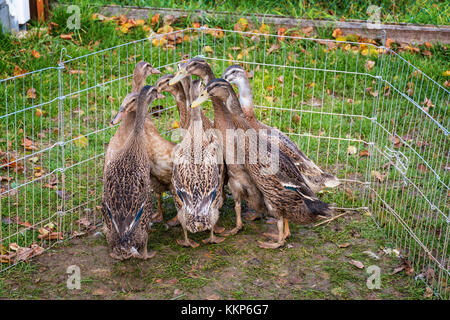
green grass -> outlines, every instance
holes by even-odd
[[[411,23],[445,25],[449,24],[449,19],[450,7],[448,3],[437,1],[415,0],[404,0],[400,1],[384,0],[373,3],[361,0],[357,1],[341,1],[335,0],[329,1],[309,0],[303,1],[283,0],[279,1],[269,0],[256,0],[240,1],[236,0],[228,1],[214,1],[210,0],[190,1],[160,0],[154,1],[142,0],[130,2],[131,1],[118,0],[113,4],[130,6],[172,8],[188,10],[204,10],[232,12],[236,12],[246,14],[258,13],[263,14],[271,14],[291,16],[298,18],[321,19],[339,20],[346,19],[369,20],[374,13],[368,9],[370,5],[375,5],[381,8],[379,17],[382,23]],[[93,2],[88,2],[84,0],[79,0],[74,3],[88,3],[92,5],[111,5],[109,1],[101,0],[97,0]],[[68,1],[59,0],[62,4]]]
[[[0,102],[0,115],[12,114],[0,118],[0,131],[5,133],[0,141],[0,150],[20,160],[24,171],[17,174],[10,168],[1,168],[1,175],[14,178],[10,183],[2,182],[1,187],[19,187],[15,195],[1,197],[1,217],[19,218],[36,226],[35,230],[25,229],[16,224],[2,222],[0,238],[4,247],[13,242],[26,247],[36,240],[45,247],[52,243],[38,239],[38,228],[52,221],[66,238],[83,229],[76,221],[84,216],[95,224],[101,220],[96,209],[102,193],[103,152],[114,131],[109,122],[131,85],[130,75],[137,61],[146,59],[165,73],[172,73],[185,53],[204,54],[218,76],[230,63],[230,54],[236,61],[239,53],[252,47],[240,62],[255,74],[251,80],[258,118],[286,132],[314,162],[343,179],[371,182],[370,190],[357,183],[348,182],[341,188],[321,194],[321,199],[341,207],[355,207],[368,206],[373,217],[396,241],[395,246],[408,253],[417,264],[418,273],[428,266],[423,250],[414,242],[384,205],[383,200],[413,229],[424,244],[433,250],[438,259],[449,255],[445,250],[445,219],[438,214],[432,215],[425,197],[444,213],[447,207],[445,184],[449,184],[450,177],[445,171],[445,154],[431,150],[448,150],[449,142],[435,124],[407,99],[420,103],[430,96],[435,106],[431,108],[430,115],[445,126],[448,102],[443,91],[397,56],[372,54],[365,56],[360,51],[344,50],[342,44],[335,50],[328,51],[325,46],[311,40],[283,41],[277,51],[268,55],[268,50],[277,40],[271,36],[252,37],[228,32],[221,39],[204,33],[203,44],[195,31],[185,32],[192,39],[173,48],[155,47],[145,38],[146,34],[141,28],[133,28],[126,34],[117,31],[115,24],[94,21],[90,18],[95,9],[84,5],[82,19],[82,30],[74,34],[75,43],[59,38],[59,34],[69,32],[64,26],[68,15],[61,7],[55,11],[52,20],[60,25],[50,34],[19,40],[7,34],[0,34],[0,40],[5,44],[0,50],[0,77],[11,77],[15,66],[31,71],[52,67],[20,78],[0,82]],[[180,255],[169,259],[157,269],[163,279],[177,278],[186,290],[196,290],[210,280],[210,273],[230,265],[228,259],[217,256],[201,267],[206,276],[194,280],[184,276],[187,270],[182,265],[196,263],[190,255]],[[440,45],[433,45],[431,58],[411,53],[401,54],[405,59],[441,84],[446,80],[441,71],[449,69],[448,49]],[[410,183],[403,187],[404,176],[396,168],[383,169],[388,160],[386,148],[394,149],[389,134],[404,135],[415,132],[410,146],[402,145],[399,149],[409,160],[405,176]],[[178,117],[172,96],[160,102],[165,110],[153,119],[159,130],[169,138],[173,122]],[[320,233],[322,241],[338,244],[348,240],[348,232],[356,227],[350,224],[341,233],[322,227]],[[343,269],[333,281],[337,297],[348,298],[343,281],[351,281],[351,269]],[[173,238],[163,238],[153,246],[157,250],[164,248],[176,249]],[[224,207],[225,227],[233,226],[233,207]],[[56,69],[62,48],[67,48],[66,64],[63,70]],[[24,136],[33,141],[38,150],[25,150],[21,144]],[[232,29],[232,21],[209,21],[210,26],[219,25],[226,29]],[[404,93],[409,82],[414,84],[415,91],[407,98],[393,89]],[[370,172],[377,171],[388,174],[381,184]],[[228,247],[226,251],[241,255],[247,253],[245,248]],[[266,267],[250,266],[244,272],[262,271],[270,272]],[[418,140],[429,142],[432,146],[422,149],[414,146]],[[28,99],[26,91],[32,87],[36,88],[37,98]],[[373,230],[360,227],[361,237],[370,237]],[[233,291],[232,297],[249,298],[238,288]],[[416,168],[424,160],[430,165],[424,173]],[[306,244],[319,245],[318,238],[303,238]],[[319,298],[323,295],[312,289],[305,295]],[[368,71],[364,66],[369,59],[375,62],[374,68]],[[43,57],[38,59],[31,57],[31,49],[39,51]],[[308,104],[313,97],[324,105],[319,107]],[[36,167],[44,169],[44,177],[35,177]],[[58,181],[55,189],[44,187],[54,179]],[[164,204],[172,213],[174,208],[171,198]],[[348,155],[348,146],[357,147],[356,155]],[[391,92],[384,97],[381,93],[390,82]],[[361,150],[370,150],[371,157],[358,156]],[[202,50],[206,45],[214,49],[214,56]],[[380,94],[375,98],[367,90],[370,86]],[[242,234],[254,235],[255,231],[246,227]],[[86,137],[86,144],[78,143],[80,134]],[[37,106],[44,112],[42,116],[35,115]],[[332,30],[323,30],[324,36],[330,37]],[[23,53],[17,54],[14,47],[23,48]],[[58,100],[59,89],[66,99]],[[151,272],[147,279],[154,279],[157,275]],[[146,82],[153,83],[158,79],[154,76]],[[194,234],[193,239],[197,241],[203,236]],[[208,115],[212,117],[211,107],[207,105]],[[336,257],[337,252],[328,252],[329,256]],[[73,75],[69,70],[83,70]],[[59,76],[64,86],[58,88]],[[311,255],[306,249],[301,255]],[[359,253],[351,258],[363,258]],[[132,271],[141,274],[141,270],[137,268]],[[385,81],[376,78],[380,73]],[[64,198],[56,192],[64,191]],[[283,84],[277,79],[283,75]],[[436,176],[444,181],[437,183]]]

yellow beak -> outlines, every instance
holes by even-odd
[[[205,90],[203,90],[201,94],[200,94],[198,98],[191,103],[191,108],[195,108],[199,106],[206,101],[209,100],[210,97],[207,91]]]
[[[187,76],[188,76],[186,69],[180,69],[169,82],[169,85],[173,85],[177,83]]]

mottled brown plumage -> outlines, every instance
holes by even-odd
[[[153,222],[160,222],[163,220],[162,203],[162,194],[170,189],[172,170],[173,149],[175,144],[165,139],[160,135],[151,118],[150,114],[146,112],[144,127],[146,138],[148,142],[147,151],[150,157],[151,165],[151,177],[153,188],[158,200],[158,210],[153,218]],[[105,169],[113,153],[118,151],[132,130],[134,121],[136,114],[136,104],[138,93],[132,92],[125,97],[117,114],[113,120],[113,124],[121,120],[120,126],[111,140],[108,147],[105,158]],[[144,84],[145,80],[149,74],[159,74],[160,72],[154,68],[149,69],[149,63],[141,61],[137,64],[133,76],[133,90]],[[164,98],[164,95],[158,95],[157,98]]]
[[[211,97],[214,111],[214,127],[221,135],[224,148],[224,158],[226,165],[227,178],[226,180],[231,192],[235,203],[236,219],[236,227],[226,233],[227,235],[231,234],[235,234],[242,228],[241,209],[241,201],[243,200],[256,212],[264,214],[267,210],[264,203],[262,193],[260,192],[242,164],[238,164],[236,160],[227,161],[227,157],[231,158],[232,155],[236,155],[236,145],[233,144],[227,145],[227,130],[233,130],[234,126],[231,118],[229,114],[223,111],[223,107],[224,101]],[[199,76],[205,84],[215,78],[210,66],[207,62],[199,58],[192,58],[185,63],[184,68],[180,69],[170,83],[174,83],[177,81],[190,74]]]
[[[334,176],[325,172],[321,169],[300,150],[297,145],[293,142],[282,132],[279,129],[271,127],[259,121],[256,117],[254,111],[253,99],[249,80],[246,71],[240,66],[236,65],[232,65],[223,72],[222,78],[238,87],[239,93],[239,101],[244,114],[248,122],[252,128],[258,131],[276,135],[280,138],[279,145],[280,149],[289,156],[302,174],[305,180],[313,192],[317,192],[327,187],[335,187],[340,184],[339,180]]]
[[[210,81],[200,96],[197,101],[206,101],[209,97],[221,100],[220,108],[231,117],[234,125],[237,129],[248,130],[244,141],[239,141],[237,145],[245,155],[245,168],[263,195],[265,203],[270,215],[278,219],[278,240],[276,243],[258,242],[262,248],[277,248],[283,245],[289,233],[287,220],[300,224],[310,223],[329,213],[329,208],[327,204],[320,201],[310,188],[289,156],[277,147],[278,139],[272,139],[268,136],[256,134],[244,116],[237,97],[230,84],[221,78]],[[258,152],[252,152],[249,146],[259,146],[261,142],[266,144],[267,149],[259,148]]]
[[[157,96],[157,91],[154,87],[144,86],[138,97],[134,128],[120,151],[115,154],[105,169],[103,178],[104,190],[102,200],[102,209],[106,238],[111,250],[111,257],[121,260],[133,257],[146,259],[152,256],[147,253],[147,242],[151,219],[153,215],[153,209],[152,186],[150,178],[150,158],[148,152],[148,141],[144,132],[145,118],[148,106]]]
[[[194,233],[210,229],[210,236],[204,243],[219,243],[225,239],[214,235],[214,228],[219,217],[219,210],[223,203],[224,166],[221,162],[222,152],[221,142],[212,129],[204,132],[202,121],[201,108],[191,110],[190,124],[182,141],[176,148],[174,155],[174,163],[172,180],[174,201],[178,212],[177,217],[183,228],[184,240],[178,240],[179,245],[195,247],[199,245],[188,238],[187,231]]]

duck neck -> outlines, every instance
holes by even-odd
[[[251,86],[249,80],[245,78],[240,78],[236,83],[239,93],[239,101],[244,114],[249,120],[256,117],[255,116],[254,109],[254,105],[252,95]]]
[[[137,105],[135,113],[135,119],[133,133],[136,136],[144,132],[144,125],[146,116],[147,108],[148,110],[148,105],[145,100],[145,96],[141,94],[138,98]]]
[[[206,86],[211,80],[215,79],[215,76],[211,68],[208,66],[209,67],[204,67],[203,71],[203,75],[201,77],[204,84]]]
[[[145,83],[145,78],[143,74],[137,70],[135,70],[133,74],[132,87],[132,92],[140,92],[143,87]]]
[[[190,113],[188,110],[189,105],[188,104],[187,98],[185,94],[184,88],[180,85],[177,89],[172,92],[171,92],[175,99],[180,118],[180,125],[183,129],[187,129],[188,126],[190,122]]]
[[[251,128],[250,124],[249,124],[237,98],[233,91],[233,94],[230,94],[225,102],[225,107],[229,110],[235,110],[232,112],[228,112],[232,121],[234,125],[237,129],[242,129],[245,131]]]

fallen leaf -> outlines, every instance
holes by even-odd
[[[216,294],[212,294],[208,296],[207,295],[206,300],[219,300],[221,299],[220,296],[219,296]]]
[[[172,128],[175,129],[179,128],[180,126],[179,122],[175,120],[172,125]]]
[[[433,292],[431,288],[427,286],[424,294],[424,298],[428,299],[433,297]]]
[[[159,23],[160,14],[156,14],[152,16],[151,21],[151,25],[154,26]]]
[[[309,27],[302,28],[302,32],[307,36],[310,36],[312,32],[315,29],[311,26]]]
[[[334,30],[332,34],[332,37],[335,38],[336,38],[342,35],[342,33],[341,29],[338,28]]]
[[[296,114],[292,116],[292,121],[293,119],[294,123],[299,124],[301,119],[299,115],[297,114]]]
[[[420,163],[417,166],[417,170],[422,173],[428,172],[427,171],[427,167],[424,165],[426,164]]]
[[[360,150],[359,156],[362,157],[369,157],[370,155],[369,151],[367,150],[362,150],[361,152]]]
[[[447,70],[443,72],[442,75],[445,76],[450,76],[450,70]]]
[[[279,49],[280,48],[280,44],[278,43],[274,44],[268,49],[267,55],[268,54],[269,55],[273,52]]]
[[[95,296],[98,296],[105,295],[105,291],[101,289],[96,289],[91,293]]]
[[[203,49],[203,51],[207,53],[211,53],[211,54],[215,51],[211,48],[213,47],[207,46],[206,45]]]
[[[38,108],[37,107],[35,113],[36,117],[41,117],[42,115],[42,110]]]
[[[350,246],[350,243],[346,242],[348,243],[339,244],[338,247],[341,248],[346,248]]]
[[[375,65],[375,61],[369,60],[364,64],[366,65],[364,65],[366,69],[370,71],[371,70],[372,70]]]
[[[83,147],[87,146],[88,142],[88,140],[84,135],[80,135],[73,138],[73,143],[79,147]]]
[[[260,27],[259,29],[260,33],[266,34],[270,33],[270,27],[267,25],[263,23]]]
[[[36,99],[37,95],[36,93],[36,89],[35,88],[32,88],[28,89],[26,93],[26,97],[29,99]]]
[[[248,23],[247,19],[244,18],[240,18],[236,24],[234,26],[234,30],[237,31],[246,31],[248,28]]]
[[[347,150],[347,154],[350,155],[356,154],[357,152],[357,148],[354,146],[350,146],[352,145],[348,146]]]
[[[71,69],[70,72],[70,74],[83,74],[87,72],[84,70],[79,70]]]
[[[39,52],[33,49],[31,52],[32,56],[35,58],[40,58],[40,56],[41,56]]]
[[[72,34],[74,33],[71,33],[67,34],[61,34],[60,37],[61,39],[68,40],[72,40]]]
[[[381,174],[380,172],[373,170],[371,172],[371,177],[376,177],[379,182],[383,182],[385,178],[386,174]]]
[[[27,71],[17,66],[15,66],[14,69],[14,76],[19,77],[24,74],[28,72]]]
[[[362,262],[355,260],[350,260],[349,263],[360,269],[363,269],[364,268],[364,264]]]
[[[282,84],[283,82],[284,84],[284,76],[281,76],[277,78],[278,82]]]

